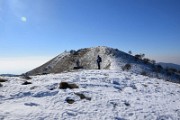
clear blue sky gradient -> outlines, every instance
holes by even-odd
[[[6,57],[33,56],[42,56],[57,55],[65,50],[76,49],[97,46],[107,46],[119,49],[126,52],[130,50],[134,53],[144,53],[155,59],[172,62],[180,64],[180,0],[0,0],[0,58]],[[170,61],[173,56],[174,60]],[[26,20],[22,20],[23,16]]]

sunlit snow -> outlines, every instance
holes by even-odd
[[[1,83],[3,87],[0,87],[0,119],[5,120],[17,120],[21,119],[32,120],[178,120],[180,117],[180,85],[178,84],[169,82],[161,79],[151,78],[135,74],[136,73],[117,71],[119,70],[81,70],[83,71],[70,72],[58,74],[53,74],[37,76],[32,76],[32,79],[28,81],[33,83],[29,85],[21,85],[25,80],[21,78],[17,77],[12,78],[8,77],[4,77],[9,81]],[[59,89],[59,83],[63,81],[77,84],[80,87],[76,89]],[[92,99],[91,100],[81,99],[75,93],[80,93]],[[72,99],[75,101],[72,105],[66,102],[66,98]]]

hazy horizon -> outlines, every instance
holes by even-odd
[[[1,67],[0,70],[0,74],[21,74],[31,70],[38,67],[52,59],[58,55],[53,55],[51,56],[37,56],[21,57],[13,57],[1,58],[0,63]],[[148,55],[145,53],[144,53],[146,57],[150,58],[148,59],[156,60],[157,64],[158,62],[171,63],[172,63],[180,65],[180,64],[175,62],[176,58],[172,57],[171,59],[171,61],[175,61],[173,62],[169,62],[170,60],[166,60],[166,57],[162,58],[158,58],[158,56],[152,56]],[[133,53],[133,55],[134,55],[139,53]],[[129,51],[125,52],[128,53],[128,52]]]
[[[180,1],[178,0],[126,0],[70,0],[55,0],[51,1],[39,0],[34,1],[30,0],[0,0],[0,41],[1,45],[0,50],[0,74],[8,73],[19,74],[30,70],[41,65],[66,50],[85,48],[99,46],[106,46],[119,49],[127,53],[130,49],[135,54],[144,53],[148,58],[156,60],[158,62],[162,62],[180,64],[180,22]]]

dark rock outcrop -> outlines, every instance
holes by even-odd
[[[80,88],[75,84],[73,83],[61,82],[59,86],[59,89],[67,89],[67,88],[71,89]]]

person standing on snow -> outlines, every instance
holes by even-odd
[[[101,69],[100,64],[102,62],[102,58],[98,55],[97,57],[97,61],[98,69]]]

